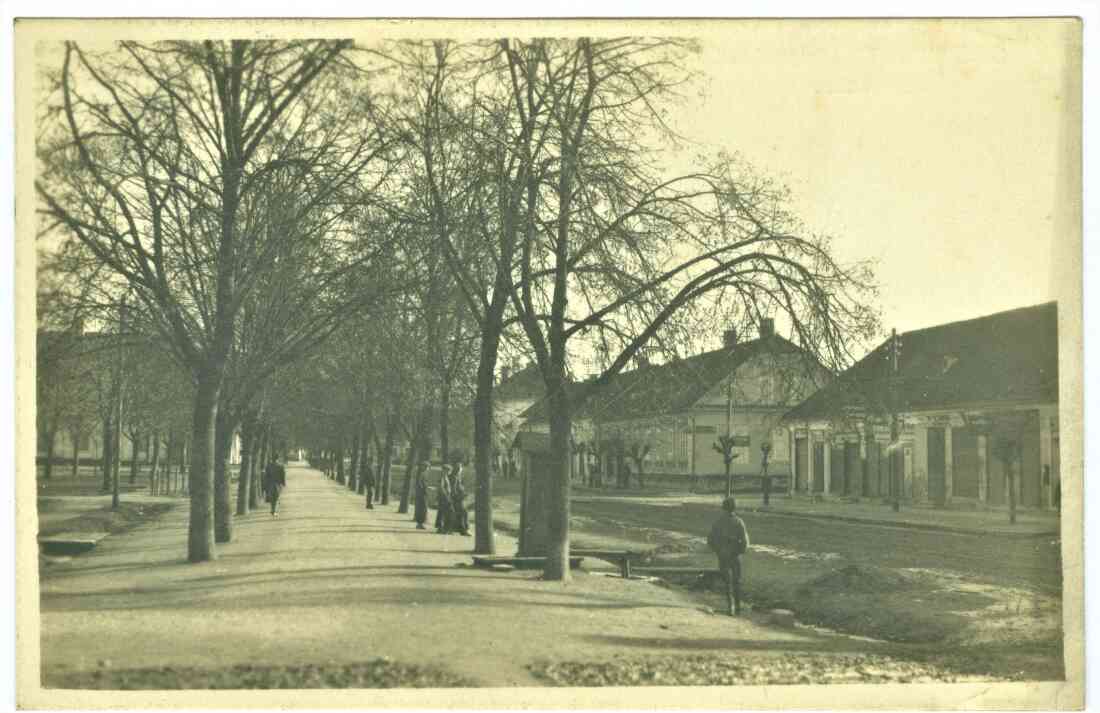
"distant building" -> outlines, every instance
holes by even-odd
[[[542,396],[545,390],[538,366],[532,363],[518,370],[512,365],[502,366],[499,384],[494,387],[493,394],[494,409],[493,418],[493,446],[498,472],[504,472],[510,467],[509,462],[518,463],[518,454],[513,451],[512,445],[516,435],[524,423],[523,413]],[[450,409],[448,424],[448,449],[465,453],[467,458],[473,459],[474,447],[474,424],[472,403]],[[435,442],[432,450],[433,458],[441,461],[440,444]]]
[[[586,382],[574,386],[574,475],[582,480],[624,484],[628,478],[636,482],[641,469],[647,482],[667,481],[685,486],[724,475],[723,455],[714,447],[722,435],[732,435],[735,445],[731,472],[737,476],[759,476],[762,471],[762,443],[770,444],[769,475],[782,477],[790,474],[789,440],[779,421],[793,405],[829,381],[831,374],[806,351],[775,333],[772,319],[761,322],[759,338],[741,342],[733,331],[726,332],[722,348],[662,364],[650,364],[643,358],[638,367],[615,376],[599,388]],[[541,401],[527,411],[528,431],[548,431],[545,402]]]
[[[1058,339],[1057,306],[1054,302],[908,332],[891,338],[785,416],[796,463],[792,492],[902,498],[942,505],[957,501],[999,505],[1007,502],[1005,460],[1017,475],[1018,504],[1039,508],[1057,507],[1060,497],[1058,397]]]

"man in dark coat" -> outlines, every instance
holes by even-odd
[[[749,546],[749,537],[744,522],[737,516],[735,498],[729,497],[722,502],[723,513],[713,525],[708,537],[708,545],[717,555],[720,572],[724,580],[727,600],[727,612],[731,617],[740,613],[741,605],[741,571],[740,556],[746,552]]]
[[[452,529],[465,536],[469,536],[468,521],[468,514],[465,507],[465,491],[462,476],[462,463],[457,461],[452,466],[450,479],[451,493],[451,507]]]
[[[271,503],[271,513],[272,517],[278,517],[278,503],[281,492],[286,484],[286,477],[285,468],[279,462],[278,454],[272,454],[270,462],[265,470],[263,478],[263,487],[266,499]]]
[[[437,496],[437,514],[435,524],[437,532],[441,534],[445,534],[451,530],[451,512],[452,496],[451,483],[448,466],[442,464],[440,481]]]
[[[360,475],[363,481],[365,496],[365,509],[374,509],[373,504],[375,485],[374,465],[372,459],[367,459]]]
[[[416,476],[414,487],[414,519],[417,529],[425,529],[425,524],[427,520],[428,500],[428,487],[426,479],[426,472],[429,466],[428,461],[424,461],[419,464]]]

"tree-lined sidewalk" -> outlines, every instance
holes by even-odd
[[[692,651],[756,658],[804,653],[832,655],[855,651],[853,642],[841,637],[767,628],[746,620],[712,616],[684,594],[643,582],[580,574],[568,585],[547,585],[533,572],[488,572],[470,567],[470,539],[415,530],[410,518],[387,509],[365,510],[359,497],[314,470],[290,466],[279,519],[257,513],[237,521],[238,539],[213,562],[188,564],[175,545],[186,526],[186,510],[180,507],[159,521],[105,541],[97,550],[42,575],[42,648],[46,683],[153,666],[224,670],[236,665],[344,667],[386,657],[394,662],[446,671],[481,685],[536,685],[529,667],[554,662],[613,660],[626,649],[643,656]],[[516,545],[510,538],[498,534],[505,552]],[[137,674],[128,677],[129,685],[141,685]]]

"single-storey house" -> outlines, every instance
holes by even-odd
[[[894,498],[943,505],[956,501],[996,505],[1007,503],[1006,467],[1013,472],[1018,504],[1036,508],[1057,508],[1059,501],[1058,344],[1057,304],[1053,302],[911,331],[891,337],[829,384],[787,413],[782,421],[790,429],[788,450],[794,454],[795,475],[790,484],[792,493]]]
[[[769,475],[783,477],[791,473],[789,440],[779,421],[791,407],[826,383],[832,376],[810,353],[775,333],[773,320],[763,319],[758,338],[741,341],[732,330],[726,332],[722,348],[656,365],[642,359],[636,368],[619,374],[599,386],[587,383],[574,385],[574,476],[593,485],[634,481],[697,486],[712,481],[712,486],[723,482],[725,467],[723,453],[715,447],[721,436],[733,437],[733,475],[758,477],[762,472],[762,445],[769,444]],[[527,410],[528,430],[549,430],[544,400]]]

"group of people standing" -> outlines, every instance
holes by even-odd
[[[444,534],[453,532],[469,537],[469,528],[468,515],[465,504],[466,493],[462,476],[463,465],[457,461],[450,465],[443,464],[437,495],[436,504],[437,512],[435,524],[437,533]],[[428,505],[428,486],[426,474],[430,464],[427,460],[418,465],[414,486],[414,518],[417,529],[426,529]]]

